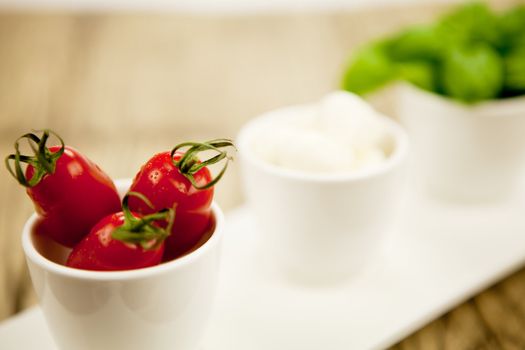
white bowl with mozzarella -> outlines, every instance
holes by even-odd
[[[340,282],[362,270],[380,250],[386,232],[390,229],[402,196],[405,173],[404,166],[409,146],[406,134],[398,124],[376,112],[357,96],[344,92],[334,92],[315,104],[288,107],[272,111],[253,119],[241,129],[237,139],[245,195],[256,219],[261,239],[260,245],[262,256],[289,279],[310,283]]]

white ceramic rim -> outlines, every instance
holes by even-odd
[[[267,123],[270,119],[277,119],[280,115],[289,113],[301,109],[306,110],[313,107],[310,105],[296,105],[273,110],[263,114],[251,120],[242,127],[236,139],[237,147],[243,161],[247,162],[251,165],[273,175],[300,181],[325,182],[336,182],[357,181],[381,175],[388,172],[406,159],[409,151],[409,145],[408,136],[405,130],[395,121],[379,113],[377,114],[385,124],[391,136],[393,137],[395,144],[393,153],[383,162],[377,165],[364,168],[349,172],[342,172],[330,174],[309,173],[292,169],[288,169],[274,165],[263,160],[254,153],[249,144],[251,134],[256,130],[259,125]]]
[[[194,251],[177,259],[157,265],[149,267],[131,270],[117,271],[94,271],[78,269],[65,266],[51,261],[40,254],[33,245],[32,238],[32,227],[37,218],[36,212],[27,220],[24,226],[22,234],[22,244],[24,252],[27,258],[43,269],[52,273],[72,278],[86,280],[109,281],[118,281],[138,279],[142,278],[155,276],[166,272],[183,268],[187,265],[191,264],[219,244],[224,228],[224,213],[214,201],[211,206],[213,214],[215,218],[215,230],[209,239],[201,246]],[[127,180],[116,180],[117,184],[126,183]]]
[[[408,92],[413,94],[417,94],[434,102],[437,101],[442,104],[443,104],[471,112],[471,117],[478,119],[481,117],[488,118],[497,118],[501,119],[505,112],[509,112],[512,114],[521,114],[525,113],[525,95],[521,95],[498,99],[483,100],[470,104],[454,98],[425,90],[413,84],[406,82],[398,82],[396,88],[401,90],[403,92]]]

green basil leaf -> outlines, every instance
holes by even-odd
[[[503,84],[503,67],[501,58],[496,51],[489,46],[479,44],[475,46],[465,47],[456,47],[449,50],[443,62],[442,79],[442,85],[445,93],[454,98],[467,102],[475,102],[481,100],[495,98],[501,92]]]

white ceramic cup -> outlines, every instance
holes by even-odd
[[[420,184],[432,194],[442,198],[470,202],[502,200],[515,189],[525,167],[525,97],[478,103],[471,106],[458,103],[452,100],[420,89],[407,84],[403,84],[398,86],[398,100],[397,113],[402,124],[407,128],[414,150],[414,172]]]
[[[244,190],[249,206],[255,217],[260,237],[261,256],[287,279],[297,282],[311,284],[328,284],[341,282],[361,271],[382,248],[385,233],[390,229],[403,192],[404,163],[408,149],[407,137],[403,129],[390,119],[381,117],[388,133],[389,155],[385,161],[376,166],[341,175],[318,174],[289,170],[271,164],[261,159],[254,150],[253,143],[262,128],[269,123],[279,124],[279,119],[288,116],[297,116],[304,112],[305,106],[294,106],[273,111],[252,120],[241,129],[237,139]]]
[[[213,203],[212,208],[216,223],[215,229],[209,240],[196,250],[183,257],[153,267],[124,271],[91,271],[69,268],[57,262],[64,262],[68,251],[62,247],[34,234],[32,230],[36,214],[28,220],[23,230],[22,241],[33,284],[39,299],[39,303],[56,344],[60,349],[73,350],[102,350],[161,349],[178,350],[195,349],[203,334],[212,306],[218,274],[220,246],[224,224],[224,217],[219,207]],[[129,189],[130,181],[117,181],[117,187],[121,193]]]

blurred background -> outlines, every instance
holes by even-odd
[[[343,73],[353,52],[371,40],[389,34],[408,25],[430,22],[463,2],[456,0],[429,1],[415,0],[298,0],[276,1],[250,0],[148,1],[100,0],[0,0],[0,153],[6,155],[12,152],[13,140],[30,129],[51,128],[61,135],[67,143],[82,151],[114,178],[131,178],[153,153],[169,149],[181,141],[234,136],[247,120],[265,111],[281,106],[315,101],[328,92],[340,87]],[[0,173],[0,321],[35,303],[20,244],[21,227],[33,209],[23,190],[3,168]],[[227,211],[242,203],[237,167],[233,167],[217,189],[217,199]],[[503,10],[521,2],[510,0],[492,0],[487,3],[495,10]],[[370,98],[382,111],[389,112],[389,95]],[[478,326],[479,320],[468,311],[464,319]],[[483,334],[487,348],[493,343]]]

